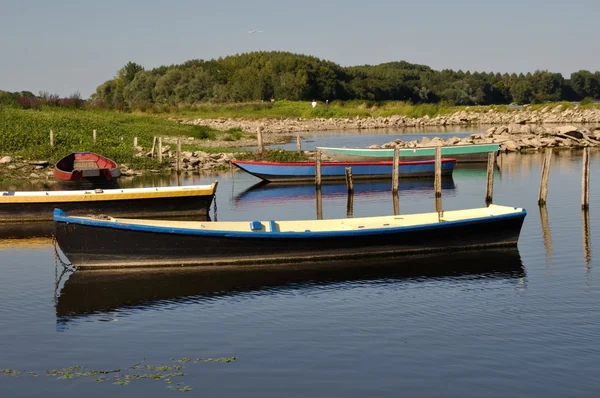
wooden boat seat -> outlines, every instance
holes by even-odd
[[[96,161],[92,160],[75,160],[73,165],[73,169],[76,170],[92,170],[99,169],[98,165],[97,165]]]

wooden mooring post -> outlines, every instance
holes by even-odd
[[[495,157],[495,153],[491,152],[488,154],[487,173],[486,195],[485,200],[486,206],[488,206],[492,203],[493,199],[493,189],[494,175]]]
[[[552,247],[552,240],[547,209],[546,206],[539,206],[540,216],[540,222],[542,230],[543,240],[547,259],[551,258],[553,250]]]
[[[258,149],[258,153],[262,153],[264,149],[263,148],[263,143],[262,130],[262,126],[258,126],[257,129],[257,133]]]
[[[298,152],[301,152],[302,151],[302,147],[301,142],[300,135],[297,135],[297,148]]]
[[[158,161],[161,162],[162,162],[162,138],[160,137],[158,137]]]
[[[177,140],[177,144],[176,163],[176,169],[178,174],[181,173],[181,139],[178,138]]]
[[[582,179],[582,192],[581,201],[582,210],[589,210],[589,192],[590,170],[590,158],[589,154],[591,149],[587,146],[583,151]]]
[[[392,181],[392,191],[395,196],[397,196],[399,185],[399,148],[395,146],[393,154],[393,160]]]
[[[348,218],[352,218],[353,216],[353,203],[354,193],[349,191],[348,193],[347,200],[347,214],[346,214]]]
[[[93,142],[95,145],[97,138],[97,132],[95,128],[93,131]]]
[[[315,155],[315,181],[316,187],[319,191],[321,188],[322,179],[321,172],[321,151],[317,149]]]
[[[353,181],[352,176],[352,172],[351,167],[347,167],[345,168],[346,182],[348,193],[353,193],[354,191]]]
[[[539,206],[545,206],[547,198],[548,190],[548,182],[549,178],[550,166],[552,154],[552,148],[546,148],[545,150],[542,168],[542,171],[540,187],[538,203]]]
[[[585,208],[582,212],[582,234],[584,254],[584,261],[588,266],[591,262],[592,258],[591,244],[590,221],[589,210]]]
[[[434,178],[435,198],[441,198],[441,186],[442,188],[441,179],[442,175],[441,168],[441,146],[437,145],[435,151],[435,171]]]
[[[53,147],[54,145],[54,136],[53,131],[54,130],[50,129],[50,146]]]
[[[399,209],[399,196],[398,192],[394,192],[392,193],[393,203],[393,214],[396,216],[400,214]]]
[[[317,217],[318,221],[323,219],[322,200],[322,193],[320,187],[316,189],[316,207]]]

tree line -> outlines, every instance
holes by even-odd
[[[521,104],[560,101],[594,101],[600,99],[600,73],[583,70],[573,73],[567,80],[561,74],[542,70],[524,74],[437,70],[425,66],[402,61],[371,65],[344,67],[329,61],[306,55],[275,51],[243,53],[211,60],[191,60],[179,65],[163,66],[148,70],[134,62],[129,62],[117,72],[115,77],[99,85],[88,102],[96,106],[122,110],[135,109],[143,110],[159,105],[190,105],[207,102],[236,102],[265,101],[285,99],[294,101],[327,100],[409,101],[413,103],[436,103],[443,102],[453,105]],[[74,102],[63,98],[64,103],[79,104],[79,98],[74,98]],[[41,101],[49,102],[47,94]]]

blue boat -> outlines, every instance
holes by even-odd
[[[257,161],[231,161],[235,166],[263,180],[271,182],[306,182],[315,180],[316,168],[315,162],[279,162]],[[384,179],[391,178],[393,167],[393,161],[380,161],[376,162],[321,162],[321,169],[322,181],[345,180],[345,168],[351,168],[353,179],[357,180],[372,179]],[[399,178],[413,178],[434,177],[435,169],[435,160],[417,161],[399,162]],[[451,176],[456,163],[456,159],[442,159],[441,164],[442,176]]]
[[[314,184],[308,183],[301,184],[295,183],[280,183],[274,184],[261,181],[243,191],[234,197],[234,203],[257,203],[274,202],[281,203],[293,200],[298,200],[307,199],[314,200],[315,196],[315,189]],[[358,196],[363,196],[376,195],[380,193],[390,194],[392,190],[392,185],[391,181],[378,180],[376,181],[359,181],[354,184],[354,194]],[[402,180],[399,184],[399,190],[402,192],[423,192],[427,194],[434,194],[434,181],[430,179],[408,179]],[[321,190],[323,197],[346,197],[348,189],[345,182],[340,182],[330,181],[323,184]],[[452,176],[442,178],[442,190],[451,190],[455,189],[454,181]]]

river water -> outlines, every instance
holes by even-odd
[[[589,221],[580,210],[581,153],[561,150],[553,158],[546,212],[537,207],[542,155],[503,155],[495,175],[493,202],[528,209],[517,250],[398,259],[377,264],[340,264],[292,269],[271,268],[238,270],[103,274],[90,276],[78,271],[63,276],[50,238],[0,240],[0,369],[21,370],[19,375],[0,374],[0,397],[60,396],[65,397],[159,397],[179,394],[171,388],[189,386],[192,396],[323,397],[373,396],[447,397],[564,396],[596,397],[600,392],[597,364],[600,359],[600,285],[597,279],[600,193],[600,155],[592,153]],[[317,217],[313,187],[257,186],[257,178],[231,171],[216,175],[182,176],[182,185],[208,183],[218,178],[217,208],[211,208],[211,217],[219,220],[310,219]],[[445,210],[484,206],[485,168],[466,167],[456,169],[452,179],[444,182],[442,202]],[[106,381],[94,382],[99,376],[58,379],[44,372],[79,365],[88,371],[126,368],[135,364],[176,366],[171,359],[191,358],[171,381],[138,378],[125,385],[118,375],[157,373],[153,368],[126,370],[105,375]],[[383,215],[392,213],[391,183],[357,184],[352,210],[354,216]],[[433,183],[401,181],[400,212],[407,213],[435,210]],[[346,217],[348,209],[345,186],[324,186],[323,218]],[[123,186],[176,185],[177,178],[145,177],[123,182]],[[199,358],[238,358],[228,363],[195,361]]]

